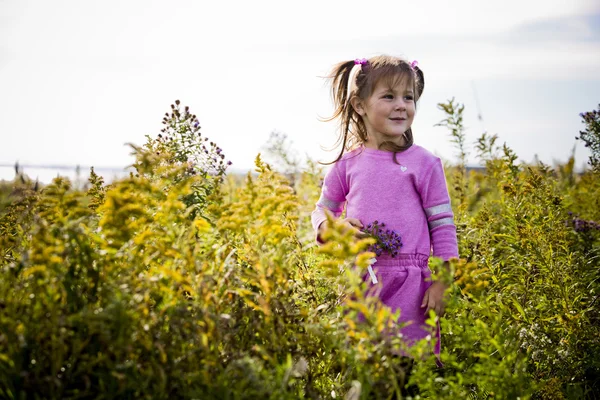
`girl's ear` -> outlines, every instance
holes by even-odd
[[[364,105],[363,101],[357,96],[353,96],[350,101],[351,106],[352,106],[356,113],[357,113],[361,116],[365,115]]]

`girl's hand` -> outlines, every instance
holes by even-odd
[[[354,218],[346,218],[342,220],[345,224],[346,224],[347,228],[352,230],[353,231],[356,238],[363,238],[367,236],[369,236],[360,230],[363,228],[363,225],[358,219]]]
[[[445,311],[444,292],[448,287],[441,282],[435,280],[427,290],[424,295],[422,303],[420,308],[426,308],[425,313],[428,314],[430,310],[434,310],[434,311],[438,317],[442,317]]]
[[[363,225],[358,219],[354,218],[346,218],[341,221],[346,225],[347,229],[353,230],[356,238],[363,238],[369,236],[361,231]],[[328,221],[324,221],[319,227],[319,236],[328,228]]]

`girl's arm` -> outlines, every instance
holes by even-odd
[[[311,219],[312,225],[314,230],[317,235],[317,240],[319,241],[318,235],[326,228],[327,222],[327,214],[331,215],[335,218],[337,218],[342,214],[344,203],[337,203],[329,202],[324,196],[323,191],[319,200],[317,203],[315,208],[311,214]]]
[[[455,224],[443,168],[439,157],[434,163],[421,188],[421,195],[423,206],[427,219],[432,247],[434,256],[444,259],[443,268],[448,268],[448,259],[458,256],[458,248]],[[435,281],[427,290],[422,301],[421,307],[426,314],[432,309],[439,317],[443,316],[445,310],[444,294],[448,286],[441,281]]]
[[[320,197],[311,215],[311,220],[313,228],[315,232],[317,242],[322,243],[320,233],[327,228],[327,214],[331,215],[335,218],[339,218],[343,211],[346,201],[346,196],[348,192],[347,187],[345,183],[345,179],[341,179],[344,175],[344,169],[340,162],[337,162],[325,175]],[[351,221],[350,225],[354,225]],[[356,220],[359,224],[361,223]]]
[[[450,200],[443,168],[441,161],[438,157],[427,174],[421,189],[421,195],[423,206],[427,219],[433,252],[433,256],[439,257],[446,261],[451,258],[458,257],[458,249],[456,232]]]

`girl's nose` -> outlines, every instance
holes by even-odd
[[[405,102],[399,101],[396,105],[395,109],[401,111],[405,111],[406,109],[406,107],[404,103]]]

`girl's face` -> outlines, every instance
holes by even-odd
[[[367,130],[368,139],[365,145],[372,148],[378,148],[379,144],[385,141],[390,141],[398,145],[403,145],[405,140],[404,134],[411,126],[416,112],[413,89],[408,79],[398,79],[392,80],[393,87],[386,79],[380,79],[370,96],[364,100],[354,97],[352,104],[357,113],[362,117]]]

